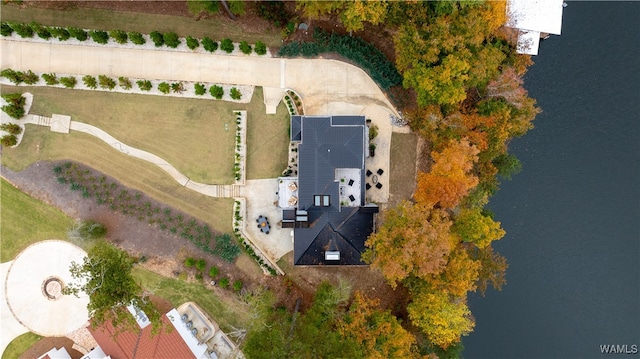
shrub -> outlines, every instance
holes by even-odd
[[[197,49],[195,48],[199,47],[199,40],[191,36],[187,36],[186,39],[186,43],[188,48],[192,50]]]
[[[225,287],[226,289],[229,285],[229,279],[225,277],[223,278],[221,278],[219,282],[219,286],[224,289]]]
[[[61,41],[65,41],[69,39],[71,37],[70,32],[66,29],[62,27],[50,27],[49,30],[52,36],[56,38]]]
[[[203,37],[201,41],[204,49],[209,52],[213,52],[217,50],[218,46],[218,43],[207,37]]]
[[[109,36],[113,38],[117,43],[122,44],[126,44],[128,41],[128,36],[126,32],[121,30],[112,30],[110,31],[109,32]]]
[[[99,84],[101,88],[106,89],[112,90],[116,87],[116,82],[111,78],[105,75],[99,75],[98,80]]]
[[[378,126],[374,125],[369,128],[369,139],[370,141],[377,137],[378,133]]]
[[[232,287],[235,292],[239,292],[242,288],[243,286],[243,282],[240,280],[236,280],[235,282],[234,280]]]
[[[229,262],[233,262],[237,257],[240,253],[240,249],[230,235],[226,234],[215,237],[216,244],[215,249],[216,254],[220,256],[223,259]]]
[[[47,85],[52,86],[58,84],[59,82],[55,73],[46,73],[42,75],[42,77]]]
[[[1,125],[0,126],[0,130],[8,132],[9,134],[16,135],[20,134],[22,132],[22,128],[19,125],[11,123],[6,123]]]
[[[11,36],[14,31],[14,29],[7,23],[6,22],[2,22],[0,25],[0,34],[3,36]]]
[[[97,87],[97,82],[95,77],[89,75],[85,75],[82,79],[84,84],[88,87],[92,89],[96,89]]]
[[[142,45],[146,43],[146,41],[144,37],[138,32],[130,32],[129,31],[128,36],[131,42],[137,45]]]
[[[192,267],[196,264],[196,260],[194,258],[190,257],[189,257],[185,259],[184,264],[187,267]]]
[[[263,42],[259,41],[258,40],[255,44],[254,49],[255,53],[259,55],[265,55],[267,51],[266,50],[266,46]]]
[[[215,99],[220,99],[222,98],[224,94],[224,90],[221,86],[215,85],[213,85],[210,89],[209,91],[212,97],[217,98]]]
[[[148,80],[139,80],[136,82],[141,91],[150,91],[152,87],[152,83]]]
[[[128,77],[119,77],[118,80],[120,87],[126,90],[128,90],[132,88],[132,84]]]
[[[164,82],[163,82],[158,85],[158,89],[161,93],[166,94],[168,94],[170,91],[170,86],[168,83]]]
[[[6,114],[13,118],[18,119],[22,118],[25,113],[24,106],[27,100],[22,95],[18,93],[12,94],[5,94],[1,97],[9,103],[1,108]]]
[[[199,281],[202,281],[203,277],[202,273],[200,272],[199,272],[195,274],[195,279]]]
[[[28,72],[22,73],[21,72],[23,81],[27,84],[32,85],[38,82],[40,78],[39,77],[39,76],[30,70],[26,71]]]
[[[88,32],[83,29],[72,27],[68,27],[67,29],[71,37],[73,37],[80,41],[86,41],[88,37]]]
[[[159,47],[163,45],[164,44],[164,40],[163,36],[160,32],[156,31],[154,31],[149,34],[156,47]]]
[[[20,23],[12,23],[10,24],[9,24],[18,35],[23,38],[29,38],[33,37],[33,33],[34,34],[32,29],[29,25]]]
[[[220,49],[228,53],[232,53],[235,48],[235,47],[233,43],[230,39],[227,38],[222,40],[220,45]]]
[[[11,135],[6,135],[1,138],[0,140],[0,144],[3,146],[9,147],[14,146],[17,144],[17,137],[14,135],[13,135],[9,134]]]
[[[218,267],[214,266],[212,266],[208,272],[210,277],[213,278],[217,277],[219,273],[219,271]]]
[[[13,69],[5,69],[1,71],[0,72],[0,76],[7,78],[10,81],[17,85],[23,82],[23,77],[20,72],[12,70]]]
[[[101,238],[105,236],[107,229],[104,225],[98,222],[92,220],[88,220],[82,222],[68,233],[69,237],[73,239],[80,239],[84,240]]]
[[[176,33],[172,32],[168,32],[163,35],[163,37],[165,45],[171,48],[176,48],[179,44],[180,46],[181,41]]]
[[[252,48],[251,45],[248,44],[247,41],[242,41],[239,45],[239,47],[242,53],[246,54],[250,54],[252,52]]]
[[[32,22],[30,25],[32,29],[38,36],[39,37],[46,40],[50,38],[52,36],[48,28],[45,26]]]
[[[109,39],[109,35],[106,31],[98,30],[92,30],[88,32],[93,41],[100,44],[105,44],[107,43]]]
[[[203,85],[199,83],[194,84],[195,94],[200,96],[205,94],[206,90],[206,87]]]
[[[230,89],[230,97],[235,100],[240,100],[242,96],[241,92],[236,88],[234,87]]]
[[[176,83],[172,83],[171,86],[171,90],[175,93],[181,93],[185,91],[185,90],[184,86],[182,82],[178,82]]]
[[[200,271],[203,272],[206,266],[206,263],[204,259],[200,259],[195,263],[195,267]]]
[[[72,76],[67,76],[69,77],[62,77],[60,78],[60,82],[64,87],[69,88],[73,88],[75,87],[77,83],[77,79],[76,78]]]

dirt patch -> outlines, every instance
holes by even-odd
[[[20,355],[19,359],[30,359],[37,358],[41,356],[53,348],[60,348],[64,347],[71,357],[73,359],[77,359],[82,358],[83,354],[77,350],[73,349],[74,342],[70,339],[65,337],[45,337],[37,342],[21,355]]]

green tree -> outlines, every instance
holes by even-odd
[[[178,45],[180,45],[181,41],[178,36],[175,32],[166,32],[168,33],[164,33],[163,37],[165,45],[171,48],[177,48]]]
[[[98,82],[101,88],[106,89],[112,90],[115,88],[116,84],[115,80],[105,75],[99,75],[98,78]]]
[[[170,91],[170,85],[166,82],[160,82],[162,83],[158,84],[158,89],[161,93],[166,94],[168,94]]]
[[[16,135],[22,133],[22,127],[16,124],[12,123],[5,123],[0,125],[0,130],[8,132],[9,134]]]
[[[192,50],[193,50],[199,47],[199,43],[198,39],[191,36],[187,36],[186,39],[186,43],[188,48]]]
[[[88,32],[83,29],[72,27],[67,28],[67,29],[71,37],[73,37],[80,41],[86,41],[88,38]]]
[[[155,47],[161,47],[164,43],[164,39],[163,34],[157,31],[154,31],[149,34],[149,35],[154,43]]]
[[[217,50],[218,46],[218,43],[207,37],[203,37],[201,41],[204,49],[209,52],[213,52]]]
[[[125,89],[126,90],[130,90],[132,87],[132,83],[128,77],[122,77],[122,76],[118,78],[118,82],[121,88]]]
[[[220,44],[220,49],[226,52],[227,53],[231,53],[235,49],[235,45],[234,44],[230,39],[226,38],[222,40]]]
[[[252,48],[251,45],[248,44],[247,41],[241,41],[239,45],[239,50],[240,48],[241,52],[248,55],[249,54],[252,52]]]
[[[131,305],[143,311],[150,320],[155,330],[159,330],[161,324],[159,311],[148,298],[145,292],[134,279],[131,273],[133,262],[132,258],[125,252],[103,240],[97,242],[88,252],[82,263],[71,262],[70,271],[73,280],[63,289],[63,293],[68,295],[72,294],[78,296],[82,292],[89,296],[88,310],[92,325],[96,327],[108,321],[119,331],[138,328],[134,316],[126,309],[126,305]]]
[[[230,97],[235,100],[240,100],[242,96],[242,94],[237,88],[233,87],[230,90]]]
[[[490,244],[493,241],[501,239],[505,235],[505,231],[500,227],[500,223],[494,221],[491,217],[483,214],[481,208],[465,208],[460,211],[456,218],[455,223],[451,229],[460,236],[463,241],[474,244],[479,248],[483,248]]]
[[[138,45],[142,45],[146,43],[146,41],[142,34],[141,34],[138,32],[129,32],[128,35],[129,38],[132,43]]]
[[[109,37],[108,33],[106,31],[98,30],[92,30],[88,32],[90,33],[89,34],[93,41],[94,41],[99,44],[107,44]]]
[[[114,39],[118,44],[126,44],[128,41],[128,36],[126,32],[121,30],[110,30],[109,33],[110,37]]]
[[[204,259],[200,259],[196,261],[195,266],[200,272],[204,271],[206,265],[206,261]]]
[[[136,83],[141,91],[150,91],[152,87],[152,85],[151,81],[147,80],[137,80]]]
[[[9,147],[15,146],[17,143],[17,139],[16,135],[10,134],[8,135],[2,136],[2,138],[0,138],[0,143],[2,146]]]
[[[377,25],[384,21],[387,12],[388,2],[383,0],[382,1],[370,0],[355,0],[353,1],[347,1],[345,9],[340,14],[340,19],[341,21],[348,31],[359,31],[364,29],[364,21],[368,22],[374,25]]]
[[[61,77],[60,79],[60,83],[66,88],[73,88],[75,87],[77,83],[77,79],[76,78],[72,76],[67,76],[69,77]]]
[[[217,99],[221,99],[222,98],[224,94],[224,90],[221,86],[215,85],[213,85],[209,90],[211,96]]]
[[[89,88],[92,89],[96,89],[97,87],[97,83],[96,78],[90,75],[84,75],[82,79],[84,84]]]
[[[200,96],[205,94],[206,92],[206,88],[203,84],[197,83],[194,85],[195,94]]]
[[[55,73],[46,73],[42,75],[42,77],[47,85],[52,86],[58,84],[59,82]]]

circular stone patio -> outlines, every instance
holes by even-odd
[[[83,292],[79,299],[72,295],[62,295],[61,291],[72,279],[69,269],[72,261],[81,263],[86,254],[82,249],[70,243],[58,240],[48,240],[31,245],[19,254],[13,262],[7,273],[5,292],[7,304],[15,318],[31,331],[43,336],[62,336],[85,326],[88,320],[87,306],[89,299]]]

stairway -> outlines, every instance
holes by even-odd
[[[215,197],[224,198],[229,198],[240,197],[240,186],[236,185],[216,185],[215,188]]]

